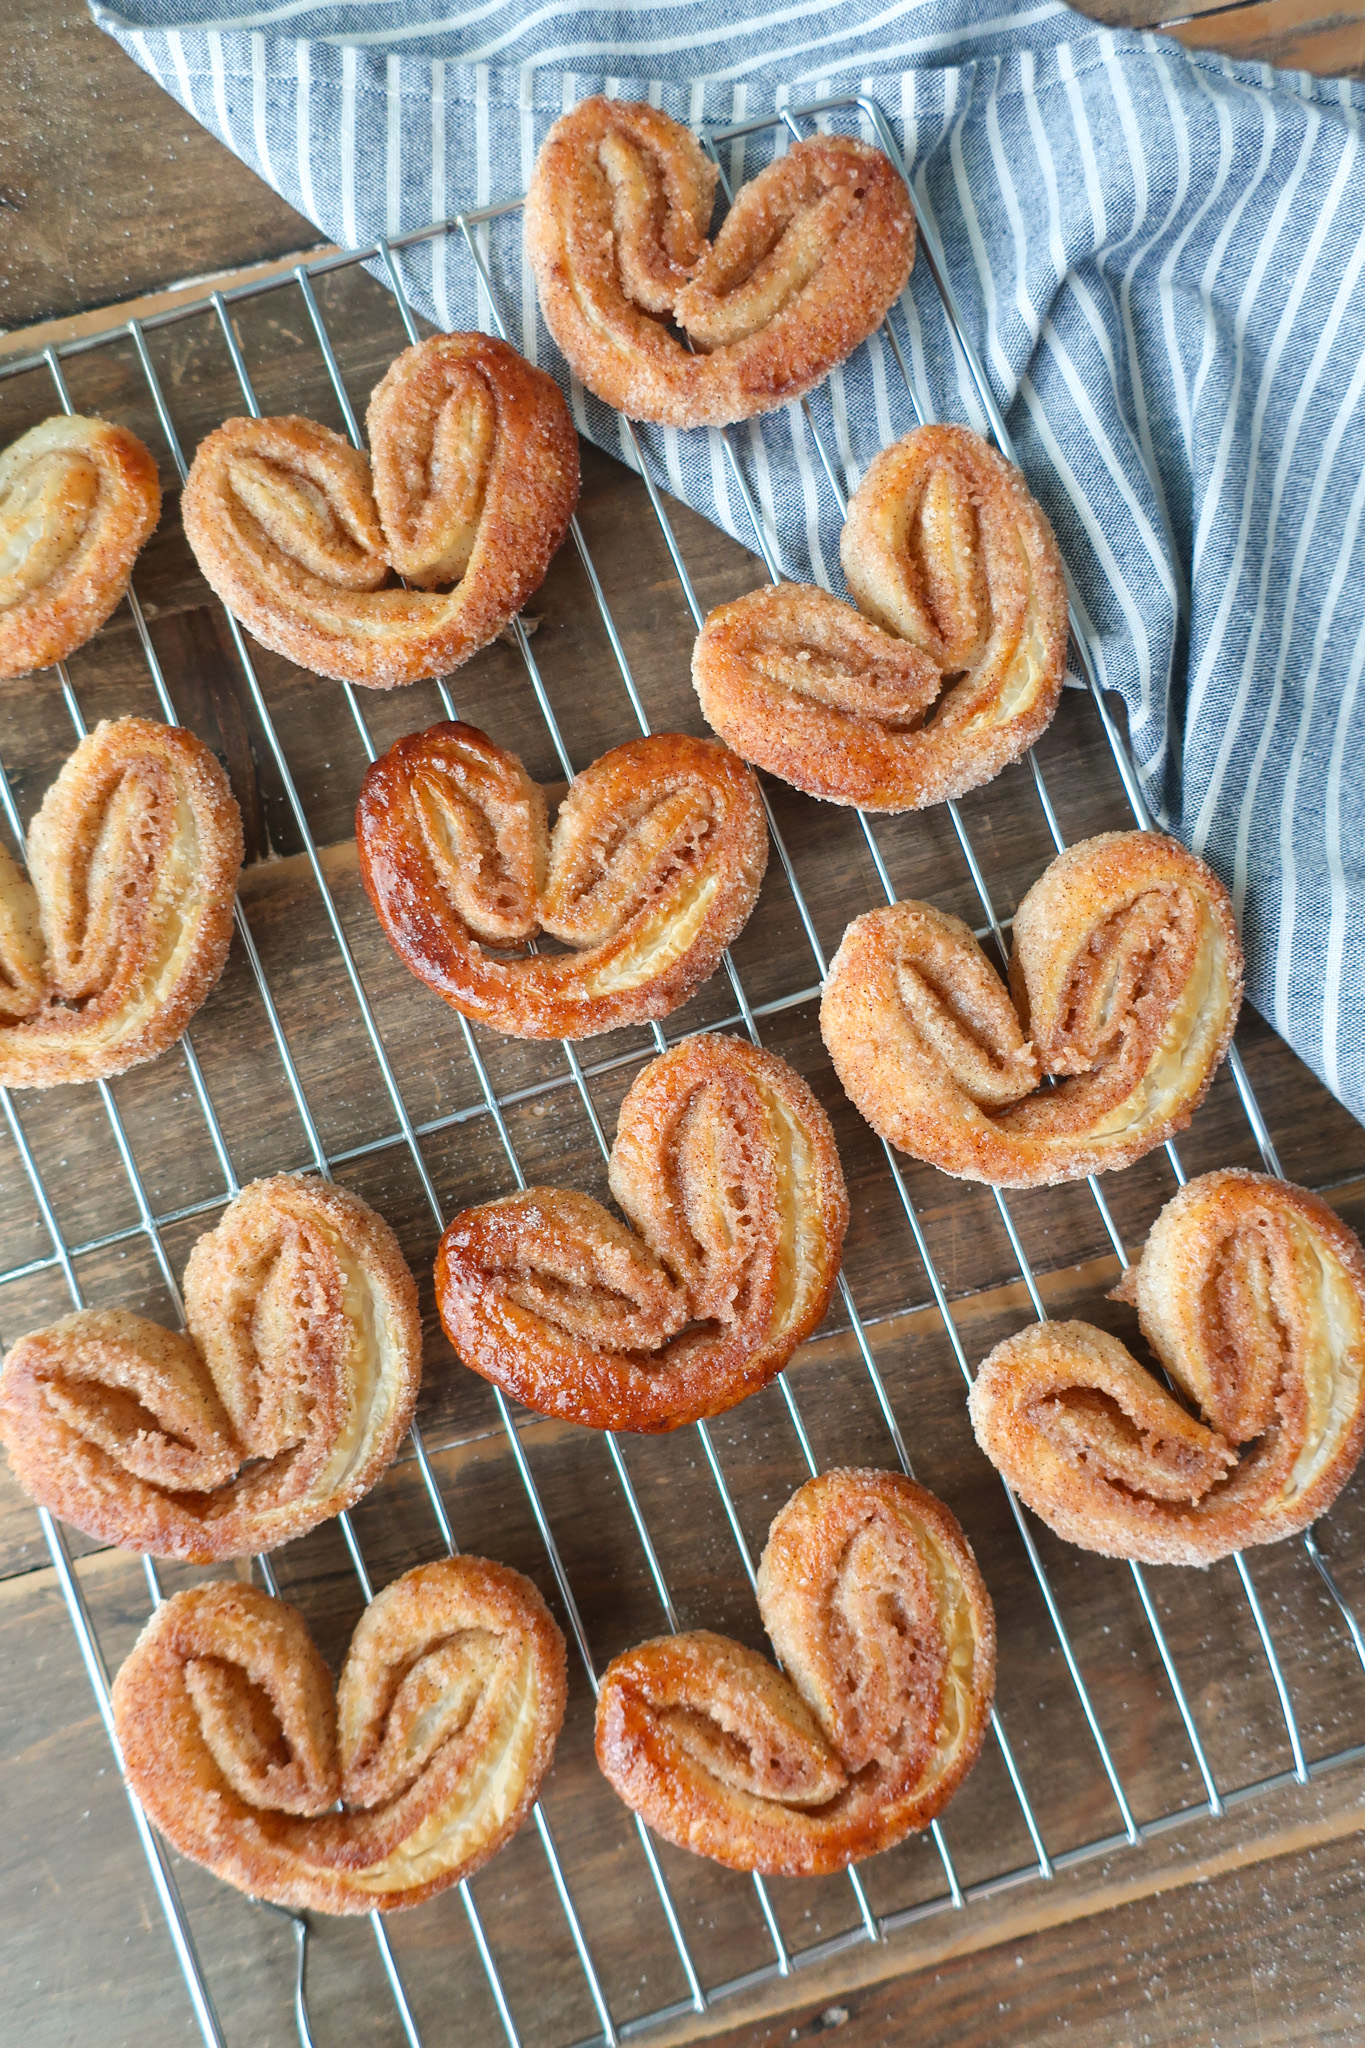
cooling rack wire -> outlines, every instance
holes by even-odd
[[[532,1822],[598,2030],[573,2045],[619,2042],[924,1919],[1030,1883],[1364,1757],[1365,1743],[1307,1756],[1286,1670],[1252,1573],[1241,1556],[1234,1568],[1279,1714],[1291,1767],[1238,1784],[1220,1784],[1146,1573],[1128,1566],[1138,1605],[1182,1728],[1202,1794],[1139,1821],[1031,1522],[1005,1488],[1011,1520],[1119,1826],[1054,1852],[998,1709],[990,1737],[1032,1859],[970,1882],[961,1878],[941,1823],[929,1830],[940,1879],[930,1895],[900,1909],[877,1910],[857,1869],[847,1872],[849,1924],[833,1936],[798,1947],[785,1931],[769,1885],[751,1880],[770,1958],[728,1981],[711,1981],[655,1844],[638,1816],[633,1821],[644,1879],[659,1909],[685,1996],[617,2020],[557,1838],[541,1803]],[[323,276],[365,263],[387,280],[410,342],[419,338],[394,252],[441,238],[475,267],[490,327],[511,338],[480,230],[521,208],[514,198],[356,252],[335,255],[0,366],[0,380],[45,366],[63,410],[73,411],[62,359],[130,340],[170,456],[183,481],[187,460],[147,332],[197,318],[214,322],[248,413],[260,412],[231,308],[245,299],[292,294],[301,305],[349,436],[361,446],[358,422],[314,286]],[[235,925],[312,1164],[325,1177],[359,1153],[396,1148],[407,1155],[436,1229],[447,1219],[420,1141],[430,1130],[410,1113],[250,648],[230,615],[225,626],[392,1114],[393,1131],[350,1152],[326,1146],[242,901]],[[67,1243],[16,1102],[3,1092],[0,1102],[51,1252],[0,1272],[0,1290],[47,1269],[59,1274],[74,1308],[84,1306],[76,1260],[133,1237],[148,1247],[172,1304],[184,1313],[164,1234],[169,1226],[217,1208],[240,1190],[233,1157],[190,1033],[181,1046],[194,1103],[223,1184],[220,1195],[158,1213],[146,1188],[122,1114],[107,1083],[94,1090],[131,1192],[137,1225],[78,1245]],[[469,1022],[455,1019],[480,1096],[474,1112],[489,1118],[513,1182],[527,1185],[508,1113],[530,1094],[570,1088],[604,1161],[609,1147],[589,1082],[648,1056],[648,1051],[588,1063],[566,1042],[564,1080],[500,1094]],[[828,964],[787,838],[765,792],[770,838],[809,954],[796,989],[752,1003],[732,957],[723,962],[733,1011],[718,1022],[760,1043],[765,1020],[813,1001]],[[203,2040],[215,2048],[228,2042],[171,1861],[131,1794],[132,1816]],[[571,1642],[594,1693],[598,1674],[574,1588],[513,1409],[495,1388],[496,1417],[531,1513]],[[117,1758],[105,1657],[64,1529],[41,1508],[39,1518],[106,1734]],[[772,128],[799,138],[806,124],[836,113],[855,120],[905,174],[895,137],[875,100],[848,95],[711,131],[703,139],[719,165],[719,147]],[[925,1226],[895,1152],[883,1144],[883,1166],[958,1372],[969,1385],[973,1366]],[[915,286],[929,274],[995,440],[1008,457],[1015,450],[947,283],[932,223],[912,187],[920,234]],[[498,2021],[510,2048],[563,2048],[517,2006],[470,1884],[457,1891]],[[838,1298],[893,1459],[910,1473],[911,1454],[853,1286],[843,1274]],[[680,1627],[678,1606],[620,1441],[608,1434],[606,1451],[667,1629]],[[1153,821],[1103,693],[1073,604],[1071,663],[1087,687],[1136,825]],[[633,722],[646,733],[650,720],[579,520],[570,531]],[[628,420],[620,428],[646,490],[687,610],[698,629],[704,615],[671,520]],[[389,1932],[376,1912],[370,1923],[402,2036],[411,2048],[439,2038],[418,2020]],[[979,936],[1005,957],[1004,925],[959,805],[947,810],[980,910]],[[695,1440],[751,1587],[755,1562],[712,1429],[698,1423]],[[572,761],[527,631],[520,618],[511,627],[521,664],[565,779],[586,763]],[[914,305],[908,293],[880,330],[916,420],[932,416],[911,372]],[[429,1548],[458,1548],[450,1511],[419,1426],[410,1444],[433,1524]],[[722,435],[728,474],[772,581],[780,566],[734,441]],[[1228,1057],[1240,1104],[1265,1170],[1279,1174],[1281,1164],[1237,1050]],[[1311,1531],[1301,1539],[1364,1673],[1365,1638]],[[176,706],[134,587],[126,599],[161,715],[178,723]],[[1046,1318],[1043,1294],[1006,1194],[993,1198],[1033,1314]],[[314,2043],[306,1995],[307,1921],[289,1914],[295,1947],[294,2021],[302,2048]],[[837,505],[846,506],[846,475],[808,400],[803,422]],[[818,1470],[810,1431],[790,1375],[777,1383],[802,1466]],[[873,822],[857,813],[862,842],[885,901],[896,896]],[[1028,765],[1047,834],[1057,850],[1066,842],[1040,765],[1031,754]],[[352,1517],[339,1524],[362,1599],[372,1598],[371,1573]],[[1123,1266],[1128,1251],[1099,1182],[1087,1182],[1105,1238]],[[377,752],[360,698],[348,684],[344,699],[367,759]],[[0,803],[18,849],[24,836],[9,774],[0,764]],[[61,699],[77,736],[87,730],[76,686],[59,665]],[[143,1561],[151,1603],[163,1597],[156,1563]],[[1164,1149],[1177,1184],[1187,1177],[1175,1144]],[[254,1563],[267,1590],[279,1591],[269,1558]],[[459,716],[448,683],[436,685],[446,717]],[[669,1042],[657,1022],[650,1028],[655,1052]]]

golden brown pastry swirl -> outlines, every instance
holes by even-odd
[[[187,730],[130,718],[100,723],[75,749],[48,790],[28,835],[28,878],[0,846],[0,1086],[41,1088],[108,1077],[160,1054],[179,1037],[218,979],[229,953],[235,892],[243,854],[241,818],[224,773],[208,748]]]
[[[1126,1166],[1189,1122],[1231,1040],[1241,996],[1242,957],[1228,894],[1210,869],[1176,842],[1154,833],[1112,833],[1079,843],[1058,856],[1026,895],[1015,914],[1008,994],[965,923],[924,903],[899,903],[853,921],[831,965],[822,1000],[821,1028],[841,1082],[864,1117],[889,1142],[953,1175],[1008,1187],[1048,1185]]]
[[[670,1013],[710,976],[756,902],[767,859],[767,832],[757,781],[750,770],[713,742],[659,734],[615,748],[574,779],[550,833],[544,791],[528,778],[518,759],[466,724],[442,723],[397,741],[366,773],[357,808],[357,836],[363,882],[391,944],[410,969],[456,1009],[514,1036],[579,1038]],[[504,957],[544,931],[574,951]]]
[[[1356,1466],[1365,1440],[1365,1254],[1355,1236],[1316,1195],[1267,1176],[1230,1168],[1194,1179],[1162,1209],[1141,1257],[1112,1297],[1136,1306],[1142,1331],[1188,1408],[1136,1362],[1121,1341],[1082,1322],[1041,1323],[998,1345],[982,1364],[969,1400],[977,1441],[1018,1493],[1059,1535],[1087,1549],[1148,1562],[1204,1565],[1249,1545],[1276,1541],[1304,1529],[1330,1506]]]
[[[576,436],[558,386],[503,342],[480,334],[434,336],[400,354],[372,395],[367,418],[371,459],[326,427],[300,417],[229,420],[199,445],[181,501],[186,536],[211,587],[261,643],[318,674],[381,689],[445,673],[490,642],[539,586],[569,526],[580,487]],[[396,587],[395,570],[417,588]]]
[[[821,136],[797,142],[740,190],[713,244],[707,239],[718,172],[686,127],[648,106],[592,97],[555,122],[538,155],[524,211],[526,240],[546,323],[574,371],[595,395],[631,417],[681,426],[724,425],[807,392],[873,330],[906,283],[914,256],[914,217],[903,182],[884,154],[848,137]],[[669,322],[684,330],[693,350],[679,341]]]
[[[0,1369],[0,1431],[15,1478],[36,1501],[93,1537],[152,1555],[207,1561],[269,1550],[355,1503],[389,1464],[412,1418],[421,1375],[422,1342],[415,1284],[389,1226],[359,1198],[317,1180],[280,1177],[250,1184],[192,1250],[183,1278],[188,1334],[182,1336],[126,1311],[81,1311],[18,1340]]]
[[[14,676],[58,662],[89,640],[115,609],[126,589],[136,556],[158,522],[161,498],[156,466],[147,448],[132,433],[94,417],[54,416],[37,425],[0,453],[0,679]]]
[[[724,1411],[770,1381],[823,1318],[837,1277],[849,1207],[829,1121],[806,1085],[780,1058],[740,1041],[709,1035],[687,1040],[644,1067],[621,1106],[608,1183],[631,1228],[582,1193],[536,1187],[458,1214],[442,1237],[436,1265],[437,1306],[450,1341],[465,1364],[535,1410],[599,1428],[658,1433]]]
[[[974,432],[952,425],[917,428],[877,458],[851,502],[840,542],[844,571],[860,613],[813,586],[785,585],[752,593],[711,613],[694,647],[693,677],[707,722],[743,757],[813,795],[882,812],[915,809],[962,795],[1022,756],[1051,722],[1063,684],[1067,635],[1066,594],[1060,559],[1048,522],[1016,469]]]
[[[604,1675],[597,1708],[597,1757],[603,1772],[622,1798],[667,1840],[736,1869],[791,1876],[822,1875],[893,1845],[939,1814],[975,1762],[988,1724],[994,1689],[995,1631],[992,1603],[956,1518],[933,1495],[899,1474],[839,1469],[806,1482],[774,1520],[758,1574],[759,1612],[786,1671],[727,1638],[703,1630],[650,1641],[613,1660]]]
[[[565,1706],[564,1642],[534,1585],[506,1565],[458,1556],[411,1570],[379,1593],[356,1626],[336,1690],[299,1612],[251,1586],[221,1581],[176,1594],[155,1611],[112,1687],[116,1730],[129,1783],[152,1820],[178,1851],[251,1896],[293,1908],[345,1915],[413,1906],[479,1869],[519,1827],[549,1766]]]

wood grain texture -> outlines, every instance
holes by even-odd
[[[1365,1767],[1346,1768],[1073,1870],[919,1922],[880,1949],[854,1949],[646,2039],[806,2040],[1061,2045],[1349,2041],[1365,1967],[1355,1858]],[[174,480],[129,348],[71,363],[74,402],[127,420],[162,456],[169,506],[136,579],[179,715],[220,752],[244,807],[250,855],[242,899],[320,1135],[344,1180],[390,1218],[420,1279],[427,1341],[421,1418],[458,1539],[527,1570],[568,1620],[488,1387],[456,1365],[435,1321],[429,1275],[436,1234],[266,739],[179,527]],[[0,1497],[0,2005],[32,2048],[192,2040],[190,2013],[33,1512],[4,1474]],[[815,1024],[816,970],[777,862],[735,957],[755,1003],[806,995],[762,1019],[764,1040],[803,1071],[833,1116],[854,1203],[847,1269],[878,1369],[921,1477],[959,1513],[980,1556],[1001,1617],[1001,1714],[1054,1853],[1116,1829],[1113,1800],[1002,1493],[969,1437],[961,1375],[875,1145],[833,1082]],[[191,124],[64,0],[27,45],[25,99],[0,79],[0,133],[26,164],[61,161],[0,234],[20,319],[307,244],[311,231]],[[366,752],[336,688],[262,655],[259,670],[341,918],[444,1210],[508,1190],[511,1175],[453,1020],[392,958],[359,890],[350,815]],[[686,1986],[632,1828],[591,1765],[589,1681],[575,1662],[569,1722],[545,1804],[618,2023],[682,1996]],[[1198,1774],[1130,1574],[1037,1535],[1078,1661],[1140,1819],[1199,1801]],[[517,1435],[573,1587],[594,1666],[661,1625],[655,1587],[601,1439],[520,1414]],[[1149,1585],[1220,1784],[1229,1787],[1287,1768],[1285,1726],[1232,1566],[1151,1574]],[[88,1299],[170,1317],[170,1306],[106,1118],[88,1092],[19,1103]],[[688,614],[638,483],[607,457],[585,449],[583,523],[651,720],[697,732]],[[687,1434],[622,1447],[682,1621],[762,1642],[752,1596],[698,1439]],[[192,1034],[239,1176],[309,1163],[309,1144],[240,943]],[[474,1893],[528,2042],[584,2040],[598,2026],[537,1839],[524,1833],[475,1883]],[[1311,1759],[1365,1741],[1365,1676],[1303,1550],[1286,1545],[1252,1559]],[[1032,1312],[994,1200],[908,1161],[905,1175],[972,1361]],[[164,1230],[172,1269],[221,1211],[223,1182],[178,1052],[114,1085],[152,1208],[193,1211]],[[289,2044],[292,1944],[285,1923],[183,1866],[184,1896],[234,2048]],[[1257,1018],[1238,1037],[1287,1169],[1365,1227],[1365,1134]],[[629,716],[580,564],[565,552],[532,607],[545,685],[576,764],[629,736]],[[562,1052],[478,1035],[526,1172],[605,1194],[601,1156]],[[496,2041],[501,2034],[460,1902],[450,1896],[394,1923],[394,1945],[428,2041]],[[1020,1196],[1012,1206],[1047,1309],[1132,1330],[1104,1296],[1118,1267],[1087,1193]],[[885,1422],[844,1312],[796,1360],[790,1379],[819,1461],[892,1462]],[[667,1849],[660,1860],[706,1983],[741,1975],[772,1955],[751,1886]],[[712,1437],[750,1550],[806,1470],[777,1388],[718,1423]],[[771,786],[825,948],[877,894],[853,820]],[[368,1929],[321,1925],[309,1980],[318,2042],[402,2040]],[[277,294],[242,308],[237,324],[263,406],[342,422],[293,294]],[[0,1131],[0,1263],[33,1269],[0,1289],[2,1338],[64,1312],[69,1300],[8,1133]],[[1091,706],[1070,694],[1039,755],[1071,837],[1114,823],[1118,789]],[[1050,851],[1026,769],[1017,769],[963,806],[1003,915]],[[1032,1852],[997,1751],[990,1749],[944,1824],[964,1884],[1025,1866]],[[560,770],[514,649],[495,644],[459,675],[457,705],[551,784]],[[153,351],[187,448],[240,401],[221,339],[206,318],[154,336]],[[73,739],[54,676],[0,690],[0,750],[28,819]],[[361,403],[403,340],[392,306],[372,280],[351,270],[318,287],[353,402]],[[280,1577],[335,1665],[360,1609],[356,1582],[334,1525],[279,1554]],[[878,827],[894,886],[980,920],[949,820],[932,813]],[[406,1454],[355,1517],[376,1585],[438,1548],[431,1509]],[[86,717],[156,708],[126,609],[71,666]],[[82,1578],[112,1668],[130,1645],[148,1605],[138,1563],[79,1541]],[[678,538],[706,608],[761,581],[754,558],[678,506]],[[1181,1145],[1189,1169],[1256,1161],[1226,1073]],[[864,1875],[877,1910],[913,1907],[943,1895],[942,1867],[923,1840],[877,1860]],[[784,1936],[799,1948],[855,1925],[846,1885],[774,1885]],[[636,1030],[585,1047],[592,1103],[606,1133],[651,1043]],[[87,104],[56,75],[88,30],[97,81],[137,130],[137,148],[91,136]],[[1134,1249],[1174,1180],[1161,1156],[1106,1184],[1118,1227]],[[1365,1486],[1354,1482],[1322,1532],[1346,1592],[1365,1605]],[[378,745],[440,714],[432,688],[364,703]],[[3,439],[51,411],[51,385],[37,372],[0,385]],[[733,998],[717,977],[669,1031],[727,1018]],[[109,217],[130,227],[116,264],[82,268]],[[51,129],[31,120],[32,93],[50,95]],[[1273,61],[1301,61],[1283,21]],[[162,214],[139,200],[149,165]],[[1251,1958],[1260,1931],[1275,1969]],[[897,1989],[871,1981],[917,1968]]]

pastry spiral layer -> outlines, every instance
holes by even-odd
[[[233,905],[243,854],[241,818],[227,779],[211,751],[186,729],[128,718],[102,722],[77,745],[46,794],[28,835],[29,877],[0,846],[0,1086],[42,1088],[109,1077],[157,1056],[180,1036],[222,972],[231,941]]]
[[[356,811],[361,877],[390,943],[409,968],[456,1009],[513,1036],[583,1038],[621,1025],[668,1015],[708,978],[754,908],[768,858],[766,825],[756,779],[748,768],[715,743],[672,734],[642,738],[614,749],[574,779],[550,832],[544,791],[528,778],[519,760],[470,726],[445,722],[399,740],[367,770]],[[572,952],[502,957],[542,931],[567,944]]]
[[[112,1707],[128,1780],[151,1819],[178,1851],[251,1896],[296,1909],[346,1915],[413,1906],[481,1868],[521,1825],[550,1763],[566,1704],[564,1641],[535,1587],[515,1570],[477,1557],[453,1557],[409,1571],[378,1594],[356,1626],[336,1689],[299,1612],[249,1585],[220,1581],[175,1594],[156,1610],[114,1682]]]
[[[125,1311],[81,1311],[17,1341],[0,1368],[0,1433],[15,1477],[32,1498],[89,1535],[136,1551],[203,1562],[272,1549],[354,1504],[388,1466],[412,1418],[421,1376],[422,1339],[415,1284],[388,1224],[358,1198],[318,1180],[279,1177],[250,1184],[192,1250],[182,1285],[189,1333],[183,1336]]]
[[[447,672],[489,643],[540,585],[569,526],[579,492],[578,442],[558,385],[498,339],[478,334],[434,336],[400,354],[372,395],[367,420],[373,462],[330,429],[303,418],[231,419],[198,448],[181,501],[185,531],[202,571],[217,595],[263,644],[320,675],[384,689]],[[396,587],[393,570],[417,588]]]
[[[1050,526],[1017,470],[979,436],[960,426],[930,426],[915,430],[877,458],[850,504],[840,549],[849,587],[865,617],[811,585],[785,585],[752,593],[711,613],[695,645],[692,674],[707,722],[743,757],[815,796],[883,812],[916,809],[957,796],[989,780],[1033,745],[1055,714],[1065,672],[1067,617],[1064,577]]]
[[[155,462],[147,449],[131,432],[96,418],[57,415],[36,426],[0,453],[0,678],[12,677],[58,662],[89,640],[114,610],[125,592],[136,556],[157,524],[162,497]]]
[[[660,1433],[726,1410],[769,1382],[822,1320],[836,1280],[848,1213],[847,1195],[829,1121],[805,1083],[778,1057],[735,1039],[702,1035],[685,1041],[644,1067],[621,1106],[608,1183],[631,1229],[583,1193],[537,1187],[463,1212],[446,1227],[436,1262],[437,1303],[443,1326],[464,1363],[531,1408],[599,1429]]]
[[[980,1446],[1029,1506],[1064,1539],[1103,1554],[1154,1563],[1206,1565],[1248,1545],[1272,1542],[1302,1530],[1330,1507],[1359,1460],[1365,1437],[1365,1256],[1356,1237],[1316,1195],[1268,1176],[1232,1169],[1194,1179],[1162,1209],[1142,1255],[1113,1296],[1136,1306],[1143,1333],[1197,1419],[1112,1336],[1079,1321],[1037,1325],[998,1345],[981,1366],[969,1400]]]
[[[1008,994],[965,923],[924,903],[904,902],[862,916],[849,926],[830,969],[822,1000],[821,1028],[840,1080],[861,1114],[887,1141],[953,1175],[1007,1187],[1048,1185],[1126,1166],[1186,1124],[1205,1094],[1232,1037],[1241,997],[1242,957],[1229,897],[1212,870],[1176,842],[1155,833],[1104,834],[1062,852],[1027,893],[1015,914]]]
[[[545,321],[574,372],[597,397],[631,417],[679,426],[722,425],[774,407],[807,391],[869,335],[906,284],[915,252],[914,216],[903,181],[883,153],[845,136],[821,136],[797,142],[740,191],[713,244],[707,239],[718,172],[686,127],[648,106],[592,97],[555,122],[538,155],[526,202],[525,235]]]
[[[600,1767],[621,1798],[667,1840],[733,1868],[785,1876],[823,1875],[884,1849],[929,1824],[952,1796],[980,1753],[994,1693],[995,1629],[992,1602],[956,1518],[933,1495],[900,1474],[839,1469],[806,1482],[774,1519],[758,1574],[759,1612],[786,1671],[727,1638],[703,1630],[650,1641],[611,1661],[598,1699],[596,1751]]]

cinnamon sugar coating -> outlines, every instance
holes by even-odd
[[[840,545],[844,571],[860,613],[811,585],[784,585],[750,594],[711,613],[694,647],[693,677],[707,722],[743,757],[813,795],[878,811],[917,809],[955,797],[988,781],[1033,745],[1055,714],[1065,674],[1067,618],[1064,578],[1051,528],[1018,471],[977,434],[955,425],[916,428],[874,461],[849,507]]]
[[[477,334],[436,335],[400,354],[372,394],[367,419],[371,458],[326,427],[300,417],[229,420],[199,445],[181,501],[186,536],[212,589],[261,643],[318,674],[381,689],[445,673],[489,643],[539,586],[570,525],[579,490],[578,441],[558,386],[499,339]]]
[[[906,284],[915,252],[914,216],[903,181],[883,153],[848,137],[821,136],[799,141],[740,190],[713,244],[707,238],[718,171],[686,127],[648,106],[592,97],[555,122],[539,152],[525,205],[525,236],[546,323],[573,370],[599,398],[631,417],[681,426],[722,425],[765,411],[812,388],[871,332]]]
[[[786,1672],[724,1637],[703,1630],[652,1640],[613,1660],[603,1677],[597,1712],[597,1757],[604,1774],[626,1803],[667,1840],[733,1868],[777,1876],[821,1876],[893,1845],[931,1822],[951,1798],[979,1755],[994,1695],[995,1631],[992,1603],[956,1518],[932,1494],[897,1473],[837,1469],[806,1482],[775,1518],[758,1572],[759,1611]]]
[[[211,751],[189,731],[137,718],[103,721],[79,743],[46,793],[28,835],[28,876],[0,846],[0,1086],[38,1088],[105,1078],[156,1057],[180,1036],[216,982],[227,959],[243,844],[240,814],[226,777]]]
[[[399,740],[366,773],[356,809],[361,877],[388,939],[407,966],[457,1010],[515,1036],[580,1038],[671,1013],[711,975],[757,901],[768,854],[766,820],[753,772],[715,743],[669,733],[637,739],[609,752],[574,779],[550,831],[545,793],[527,777],[520,761],[470,725],[445,722]],[[526,954],[521,948],[545,932],[574,950]]]
[[[81,1311],[18,1340],[0,1368],[0,1431],[15,1478],[35,1500],[90,1536],[140,1552],[204,1562],[272,1549],[356,1503],[390,1462],[412,1419],[421,1375],[422,1339],[415,1284],[390,1227],[360,1199],[317,1179],[280,1176],[248,1185],[191,1252],[183,1280],[188,1333],[179,1335],[126,1311]]]
[[[1264,1175],[1231,1168],[1192,1180],[1162,1209],[1141,1257],[1113,1296],[1136,1307],[1142,1332],[1189,1409],[1137,1362],[1119,1340],[1082,1322],[1043,1323],[1003,1342],[983,1361],[969,1399],[977,1442],[1027,1504],[1064,1539],[1103,1554],[1148,1562],[1203,1566],[1250,1545],[1277,1541],[1305,1528],[1328,1509],[1354,1470],[1365,1442],[1365,1254],[1353,1233],[1317,1195]]]
[[[154,1823],[178,1851],[254,1898],[340,1916],[413,1906],[475,1872],[520,1828],[549,1766],[566,1704],[564,1639],[532,1582],[502,1564],[462,1555],[412,1569],[379,1593],[357,1623],[336,1690],[299,1612],[250,1585],[220,1581],[177,1593],[158,1607],[113,1683],[113,1715],[129,1783]]]
[[[89,640],[113,612],[126,589],[136,556],[158,523],[162,498],[155,461],[136,435],[97,418],[58,415],[43,421],[0,453],[0,678],[14,677],[58,662]]]
[[[951,1174],[1004,1187],[1050,1185],[1124,1167],[1189,1123],[1231,1041],[1242,992],[1242,954],[1227,892],[1212,870],[1178,843],[1154,832],[1101,834],[1058,855],[1015,911],[1008,993],[965,923],[922,902],[898,903],[854,920],[830,966],[821,1006],[821,1030],[844,1089],[880,1137]]]
[[[823,1319],[837,1277],[848,1213],[847,1195],[829,1121],[805,1083],[777,1056],[735,1039],[708,1035],[686,1040],[644,1067],[621,1105],[608,1182],[630,1228],[585,1194],[537,1187],[463,1212],[446,1227],[436,1262],[437,1301],[443,1327],[464,1363],[534,1410],[601,1429],[659,1433],[722,1412],[769,1382]]]

